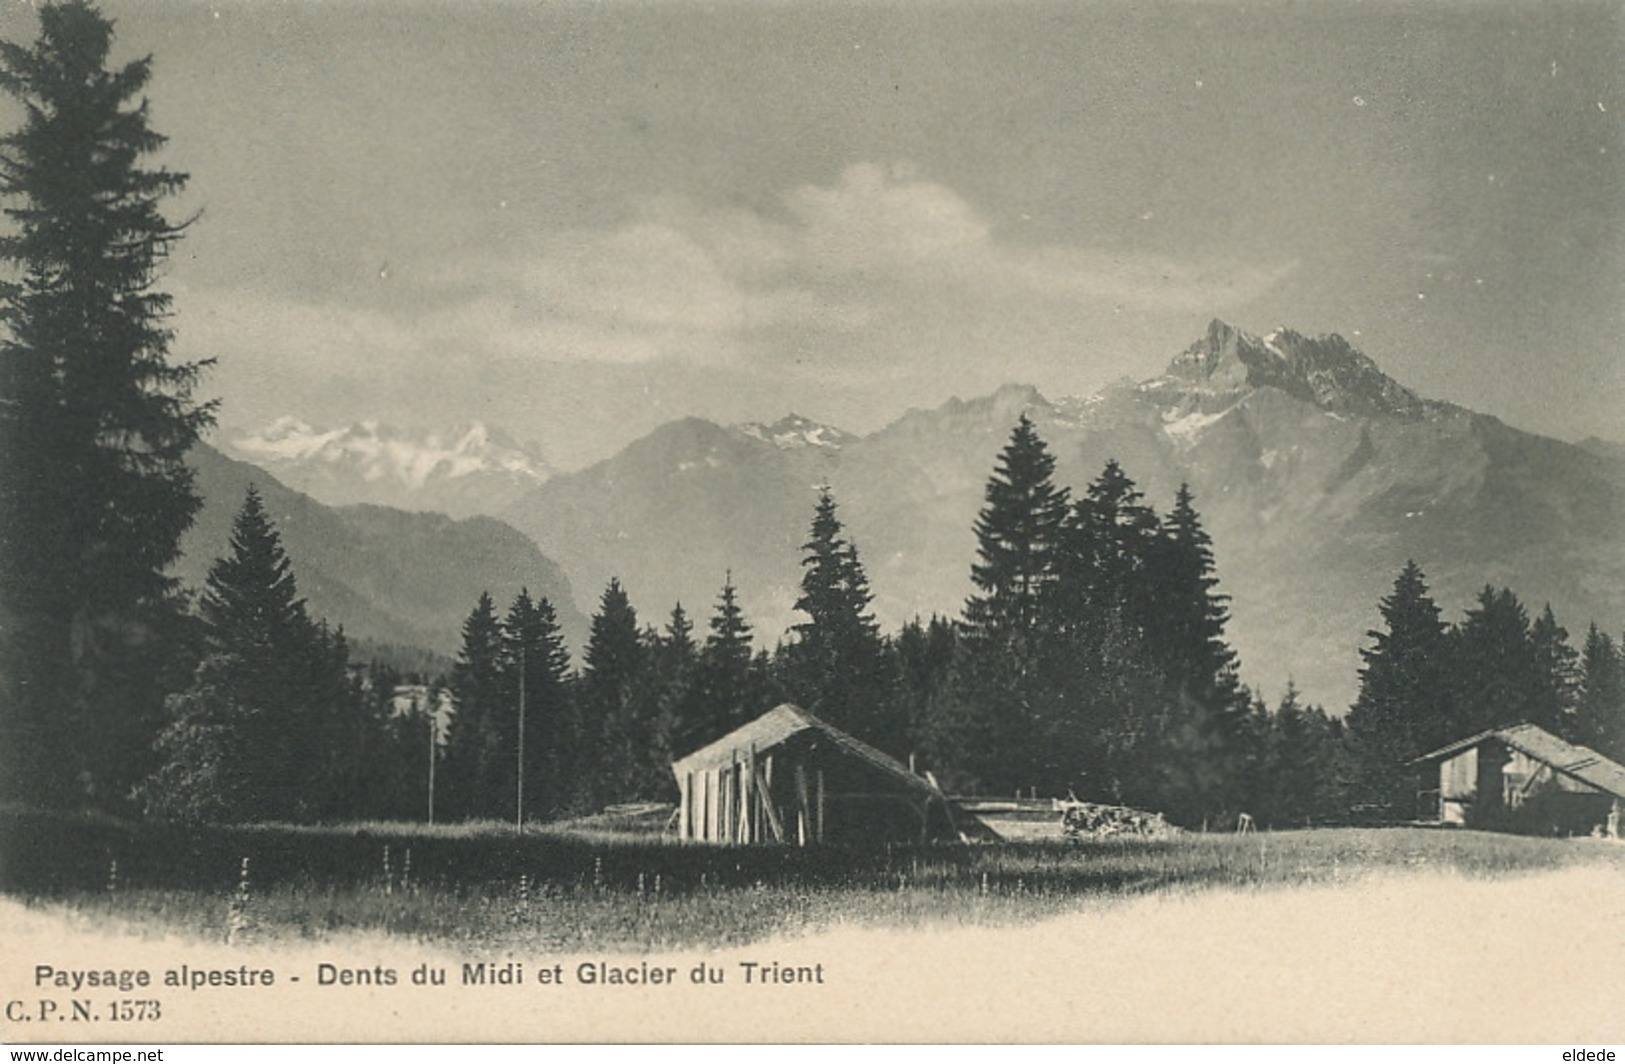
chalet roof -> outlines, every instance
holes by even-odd
[[[672,771],[680,776],[688,772],[711,769],[740,760],[753,748],[758,756],[767,753],[799,735],[812,732],[849,754],[912,788],[935,794],[939,791],[931,782],[912,772],[901,762],[792,704],[784,703],[730,733],[674,762]]]
[[[1533,724],[1520,724],[1487,730],[1413,759],[1413,764],[1437,760],[1450,756],[1490,739],[1498,740],[1507,746],[1597,789],[1625,799],[1625,767],[1584,746],[1570,743]]]

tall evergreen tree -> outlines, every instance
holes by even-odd
[[[1151,607],[1146,634],[1150,654],[1176,688],[1215,708],[1228,704],[1237,692],[1236,655],[1224,638],[1229,617],[1226,596],[1218,593],[1211,539],[1201,524],[1188,485],[1180,485],[1174,507],[1161,524],[1160,536],[1153,542],[1147,566]]]
[[[40,34],[31,46],[0,41],[0,88],[22,105],[23,125],[0,140],[0,185],[13,231],[0,242],[0,256],[19,279],[0,290],[0,544],[0,751],[0,778],[17,794],[43,802],[116,801],[150,766],[143,758],[163,721],[163,695],[185,680],[165,672],[178,655],[180,605],[168,570],[200,503],[184,456],[212,418],[211,406],[190,399],[202,365],[170,360],[169,297],[153,287],[159,268],[184,228],[164,218],[161,203],[184,187],[186,177],[145,163],[165,142],[149,125],[146,102],[138,99],[150,76],[150,58],[109,69],[113,25],[88,3],[72,0],[39,7]]]
[[[1485,586],[1462,620],[1451,632],[1450,680],[1458,713],[1457,731],[1463,736],[1489,728],[1529,721],[1557,731],[1565,730],[1561,723],[1546,716],[1544,698],[1549,679],[1535,645],[1527,612],[1512,590]]]
[[[938,698],[938,720],[932,745],[936,758],[953,758],[959,775],[969,784],[996,793],[1035,785],[1040,762],[1050,760],[1054,692],[1045,673],[1046,654],[1053,646],[1056,633],[1052,612],[1069,507],[1067,490],[1053,484],[1054,459],[1029,417],[1020,416],[985,488],[985,504],[974,525],[979,555],[970,572],[976,591],[965,604],[951,690]]]
[[[1044,621],[1048,595],[1056,580],[1064,526],[1068,513],[1068,491],[1053,484],[1054,460],[1029,417],[1021,415],[985,489],[985,504],[974,526],[978,542],[978,561],[972,565],[972,580],[978,592],[964,606],[964,627],[971,640],[993,643],[1008,652],[1030,657]]]
[[[1158,659],[1149,637],[1157,612],[1152,564],[1159,550],[1166,550],[1157,516],[1120,463],[1110,459],[1073,508],[1065,529],[1057,585],[1050,685],[1056,700],[1042,748],[1057,760],[1057,770],[1080,795],[1112,801],[1130,801],[1184,817],[1188,810],[1173,808],[1174,797],[1187,808],[1210,789],[1207,779],[1214,771],[1199,724],[1203,703],[1168,680],[1165,662]],[[1169,756],[1176,748],[1183,752],[1177,762]]]
[[[521,588],[502,625],[502,660],[504,702],[515,706],[512,750],[516,765],[505,777],[514,780],[519,769],[519,714],[523,710],[524,819],[554,816],[568,804],[570,789],[564,777],[571,765],[566,748],[572,712],[569,657],[554,609],[548,599],[532,600],[526,588]],[[516,786],[509,809],[515,810],[520,796]]]
[[[951,620],[935,615],[929,622],[923,623],[917,618],[906,624],[887,642],[896,675],[893,715],[902,726],[905,742],[896,752],[934,749],[937,727],[932,715],[946,686],[951,681],[957,641],[956,627]]]
[[[663,674],[680,674],[687,670],[697,658],[698,646],[693,636],[694,626],[681,602],[676,602],[659,642],[660,669]]]
[[[229,555],[218,560],[209,572],[200,606],[207,650],[190,689],[170,699],[172,719],[157,743],[165,761],[146,789],[149,807],[159,813],[193,819],[257,820],[304,820],[325,811],[334,781],[344,766],[332,762],[333,743],[345,728],[347,655],[342,638],[311,622],[298,591],[290,560],[256,490],[250,488],[234,523]]]
[[[1385,805],[1397,816],[1412,816],[1415,796],[1414,772],[1405,765],[1409,759],[1460,736],[1457,716],[1452,712],[1447,676],[1448,652],[1446,632],[1419,565],[1410,560],[1396,579],[1392,593],[1379,604],[1386,629],[1367,632],[1374,645],[1361,651],[1364,662],[1358,696],[1345,721],[1361,769],[1355,800],[1360,803]]]
[[[1126,530],[1143,539],[1128,548],[1145,550],[1144,562],[1129,572],[1139,586],[1125,597],[1139,615],[1135,624],[1146,661],[1161,676],[1166,691],[1151,735],[1154,761],[1163,782],[1157,807],[1191,821],[1233,805],[1228,790],[1238,767],[1231,763],[1238,743],[1238,729],[1247,704],[1239,696],[1235,654],[1225,639],[1228,597],[1218,593],[1211,539],[1201,524],[1189,487],[1182,484],[1167,519],[1130,520]],[[1294,692],[1289,692],[1291,713],[1299,711]]]
[[[502,671],[503,633],[491,595],[483,591],[462,628],[462,646],[449,683],[454,709],[447,729],[442,807],[447,817],[502,818],[512,816],[512,774],[508,768],[515,737],[516,712],[506,696],[507,686]]]
[[[650,669],[657,700],[655,727],[659,747],[671,757],[686,754],[701,744],[694,742],[706,715],[700,665],[700,647],[694,637],[694,626],[680,602],[675,604],[664,629],[655,639]]]
[[[1534,701],[1527,719],[1566,739],[1579,742],[1579,732],[1576,718],[1577,702],[1581,678],[1579,654],[1569,642],[1569,633],[1557,620],[1549,602],[1530,627],[1530,645],[1537,675]]]
[[[872,596],[856,547],[844,536],[833,496],[827,487],[820,490],[808,541],[803,546],[801,594],[794,607],[809,619],[795,626],[794,639],[786,649],[786,680],[794,698],[834,724],[886,749],[903,741],[902,730],[889,716],[891,702],[878,626],[869,608]]]
[[[1110,459],[1073,509],[1064,540],[1062,575],[1066,612],[1062,619],[1064,629],[1082,636],[1084,643],[1122,652],[1127,648],[1143,648],[1156,606],[1155,587],[1147,572],[1161,548],[1180,555],[1177,565],[1170,558],[1169,573],[1203,580],[1211,575],[1212,556],[1193,509],[1188,511],[1189,525],[1178,533],[1181,538],[1164,540],[1156,512],[1144,502],[1143,494],[1117,461]],[[1194,599],[1194,592],[1185,588],[1186,595]],[[1199,632],[1207,623],[1197,622]],[[1201,591],[1205,597],[1211,585]]]
[[[718,738],[769,708],[754,658],[751,627],[740,606],[730,572],[726,576],[713,614],[709,621],[709,633],[699,652],[696,711],[683,725],[674,739],[675,753],[686,753]]]
[[[584,747],[580,761],[591,783],[590,802],[595,806],[640,798],[664,797],[668,789],[669,771],[656,726],[658,701],[651,687],[650,648],[639,625],[636,612],[617,578],[611,580],[601,598],[599,609],[592,618],[580,687],[580,696]]]
[[[1625,761],[1625,650],[1593,622],[1589,627],[1581,655],[1581,675],[1576,715],[1578,741],[1613,759]]]

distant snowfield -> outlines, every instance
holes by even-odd
[[[734,950],[627,956],[523,957],[523,985],[461,988],[461,964],[497,957],[459,956],[393,939],[353,938],[285,947],[233,947],[93,929],[81,918],[0,902],[0,995],[27,1002],[54,995],[34,986],[34,966],[147,968],[160,980],[165,967],[272,968],[279,980],[272,989],[154,989],[131,994],[57,992],[57,998],[160,997],[165,1019],[138,1029],[122,1024],[3,1023],[6,1041],[645,1041],[880,1041],[1620,1043],[1625,1040],[1625,871],[1591,867],[1491,881],[1428,872],[1367,877],[1348,884],[1290,889],[1182,892],[1099,904],[1073,915],[1014,928],[850,929]],[[673,981],[656,985],[583,985],[576,970],[601,964],[621,970],[668,969]],[[319,986],[322,964],[355,969],[395,968],[399,986]],[[821,971],[823,982],[746,984],[743,962]],[[447,969],[446,988],[413,987],[410,973],[421,964]],[[696,986],[689,975],[700,964],[725,972],[723,985]],[[544,985],[536,976],[558,964],[564,985]]]

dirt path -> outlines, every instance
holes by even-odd
[[[0,902],[0,997],[25,1001],[51,996],[33,985],[33,966],[147,968],[264,966],[278,973],[274,989],[160,990],[166,1018],[137,1032],[126,1025],[0,1024],[6,1039],[222,1041],[575,1041],[580,1040],[883,1041],[1620,1043],[1625,1040],[1625,873],[1599,866],[1488,882],[1438,874],[1367,878],[1351,885],[1243,892],[1207,891],[1118,902],[1019,929],[849,930],[735,951],[618,958],[592,954],[527,959],[525,984],[460,988],[462,962],[507,958],[453,957],[396,941],[371,939],[273,949],[150,939],[91,930],[64,917]],[[640,959],[675,971],[675,981],[656,985],[605,984],[583,985],[576,969],[585,964],[637,970]],[[395,969],[397,986],[319,986],[322,963],[354,969]],[[421,963],[448,969],[447,988],[412,986],[409,973]],[[761,984],[760,973],[771,963],[823,981]],[[689,974],[700,963],[725,972],[722,986],[694,986]],[[557,964],[563,985],[541,984],[537,975]],[[758,963],[751,985],[741,962]]]

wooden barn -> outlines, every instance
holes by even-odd
[[[672,764],[681,797],[675,820],[680,839],[718,843],[781,843],[793,845],[922,840],[937,837],[954,837],[953,815],[947,799],[934,780],[911,772],[907,766],[794,705],[784,704]]]
[[[1617,839],[1625,812],[1625,767],[1588,748],[1572,744],[1530,723],[1488,730],[1425,754],[1411,763],[1424,767],[1420,807],[1422,817],[1446,824],[1509,828],[1546,833],[1590,834],[1599,829]]]

